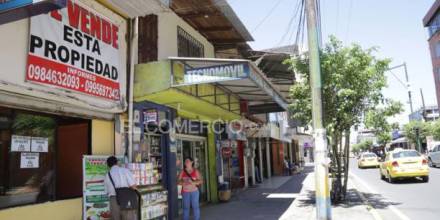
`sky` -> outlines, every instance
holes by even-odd
[[[321,18],[323,43],[327,42],[329,35],[334,35],[346,44],[357,43],[364,48],[378,47],[377,57],[392,59],[391,67],[399,65],[406,61],[412,92],[414,110],[422,107],[420,87],[423,91],[426,105],[436,105],[435,88],[429,49],[427,30],[423,27],[422,20],[424,16],[434,2],[433,0],[321,0]],[[293,33],[297,30],[297,24],[288,25],[295,12],[295,8],[300,0],[228,0],[229,3],[255,39],[250,45],[254,49],[263,49],[286,45],[294,43],[295,37]],[[384,91],[384,96],[403,102],[406,111],[392,120],[403,124],[408,121],[409,107],[407,89],[391,74],[394,73],[401,81],[405,81],[404,68],[399,68],[387,73],[388,86]]]

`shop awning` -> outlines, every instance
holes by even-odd
[[[191,58],[173,57],[169,58],[171,62],[171,87],[177,88],[179,87],[198,84],[212,84],[235,96],[239,99],[247,102],[249,112],[260,113],[277,112],[286,111],[288,106],[286,100],[282,95],[257,66],[253,62],[248,60],[232,59],[196,58]],[[271,108],[264,108],[264,106],[271,106]]]
[[[100,0],[100,2],[106,3],[111,5],[117,11],[130,18],[132,18],[140,16],[144,16],[150,14],[169,10],[170,0],[141,0],[143,1],[135,0]]]

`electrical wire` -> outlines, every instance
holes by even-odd
[[[298,1],[293,14],[290,19],[287,27],[285,32],[280,40],[277,45],[278,46],[279,46],[284,42],[286,38],[293,30],[293,24],[295,20],[298,16],[298,14],[300,11],[302,7],[302,4],[301,6],[302,1]]]
[[[346,32],[345,37],[345,42],[348,42],[349,39],[350,27],[351,18],[352,14],[353,0],[350,0],[349,7],[348,15],[347,24]]]
[[[283,0],[278,0],[275,4],[269,11],[266,15],[255,27],[251,32],[252,33],[253,33],[268,19],[272,14],[275,10],[280,4]]]

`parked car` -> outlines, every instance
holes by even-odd
[[[380,175],[381,179],[387,179],[391,183],[397,179],[421,177],[424,182],[429,182],[429,173],[428,160],[423,156],[415,150],[410,150],[396,149],[387,153],[385,161],[380,164]]]
[[[432,167],[440,166],[440,145],[436,145],[428,154],[428,164],[431,168]]]
[[[362,153],[359,158],[358,161],[358,167],[360,168],[375,167],[379,167],[379,159],[376,154],[367,152],[368,153]]]

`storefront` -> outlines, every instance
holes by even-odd
[[[176,148],[171,151],[175,156],[175,163],[171,162],[176,168],[173,175],[177,176],[178,171],[183,168],[182,161],[186,156],[192,156],[196,161],[197,167],[204,175],[204,186],[201,187],[202,193],[201,202],[218,202],[218,185],[225,181],[224,168],[224,162],[222,158],[222,142],[230,140],[236,143],[229,145],[234,147],[236,159],[233,173],[237,175],[239,183],[241,177],[240,154],[245,154],[239,149],[247,147],[240,147],[240,141],[229,139],[225,127],[232,121],[241,119],[242,105],[242,100],[249,100],[257,103],[274,102],[286,107],[285,103],[262,74],[248,60],[230,60],[191,58],[173,58],[169,60],[136,65],[134,91],[135,101],[140,104],[147,102],[158,103],[176,111],[175,136]],[[176,186],[169,185],[174,190],[170,192],[170,202],[179,206],[179,196],[177,182],[170,181]],[[187,128],[194,128],[201,132],[192,132],[181,128],[182,123]],[[173,215],[177,216],[178,208],[174,208]],[[247,87],[254,87],[250,89],[240,91]],[[197,129],[201,127],[207,129]]]

